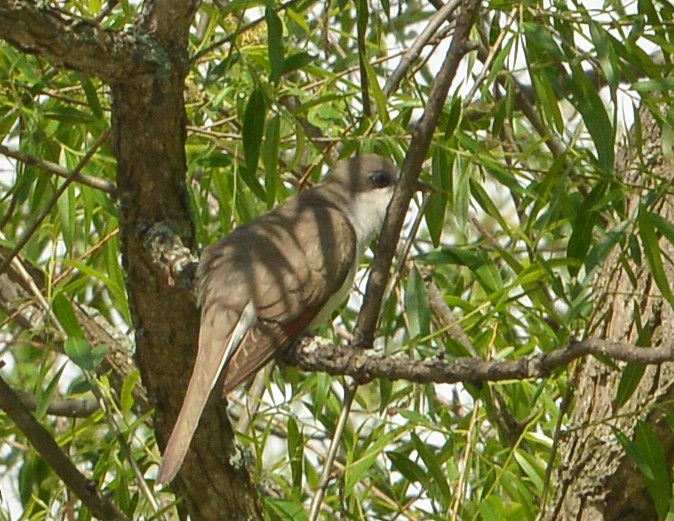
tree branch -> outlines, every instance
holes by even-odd
[[[42,222],[51,211],[67,188],[84,167],[91,159],[100,146],[106,141],[109,135],[110,131],[106,130],[99,136],[75,168],[70,172],[63,183],[59,186],[45,206],[38,215],[34,217],[28,229],[10,252],[0,260],[0,274],[4,273],[9,266],[13,258],[17,256],[40,226]]]
[[[518,380],[547,377],[553,370],[567,366],[573,360],[589,355],[607,357],[613,360],[646,365],[655,365],[674,361],[674,345],[645,348],[637,347],[626,343],[606,341],[594,338],[572,343],[565,347],[546,353],[535,354],[515,360],[491,361],[468,357],[463,357],[448,361],[438,358],[434,359],[416,360],[404,355],[387,355],[364,351],[357,346],[341,346],[309,337],[283,357],[283,361],[306,371],[319,371],[334,375],[349,375],[362,384],[377,378],[392,380],[404,380],[417,383],[451,383],[468,382],[476,384],[493,381]]]
[[[74,181],[101,191],[114,195],[116,191],[116,186],[113,182],[100,178],[83,174],[79,172],[74,173],[70,170],[50,161],[43,160],[37,157],[15,149],[10,148],[0,144],[0,154],[18,160],[25,164],[38,167],[49,173],[66,178],[72,176]]]
[[[72,399],[54,398],[50,403],[47,409],[46,413],[50,415],[77,418],[85,418],[89,416],[100,409],[97,399],[92,398],[86,399]],[[37,409],[38,400],[34,394],[23,391],[16,391],[17,395],[23,404],[28,410],[33,411]]]
[[[433,85],[423,114],[413,134],[406,157],[401,170],[401,176],[388,209],[367,285],[363,303],[354,332],[354,345],[366,348],[371,347],[393,258],[406,213],[411,199],[436,126],[450,87],[462,58],[472,47],[469,43],[469,35],[475,21],[480,4],[480,0],[463,0],[449,50]]]
[[[107,82],[112,83],[145,73],[156,71],[161,64],[156,61],[156,53],[152,52],[151,43],[131,32],[121,32],[105,30],[93,21],[71,17],[50,7],[45,3],[28,0],[0,0],[0,36],[23,52],[36,55],[56,65],[61,65],[91,75],[97,75]]]
[[[452,15],[458,6],[460,0],[452,0],[439,8],[438,12],[433,15],[426,26],[415,40],[413,44],[406,50],[399,63],[391,74],[387,80],[383,89],[384,93],[388,97],[397,91],[402,80],[412,65],[418,58],[424,48],[435,35],[440,28]]]
[[[129,519],[97,489],[94,481],[87,478],[77,470],[60,448],[49,432],[36,420],[28,409],[23,404],[20,398],[2,378],[0,378],[0,408],[4,410],[31,443],[40,455],[75,495],[82,501],[95,517],[104,520],[125,520]]]

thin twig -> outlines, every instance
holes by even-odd
[[[81,474],[60,448],[49,432],[40,424],[23,404],[20,398],[6,382],[0,376],[0,408],[4,410],[45,461],[73,493],[82,501],[95,517],[105,521],[129,520],[126,516],[106,497],[99,491],[94,481]]]
[[[104,179],[80,173],[79,171],[73,174],[73,171],[67,169],[56,163],[49,161],[43,160],[37,157],[15,149],[0,145],[0,154],[18,160],[25,164],[38,167],[49,173],[65,178],[67,178],[72,175],[74,181],[109,194],[116,194],[116,184]]]
[[[344,384],[344,399],[342,408],[330,445],[327,456],[323,465],[323,470],[318,488],[312,500],[309,517],[309,521],[316,521],[318,517],[325,493],[332,473],[332,469],[342,437],[357,390],[358,384],[354,382],[350,382]]]
[[[357,40],[359,64],[360,75],[360,82],[362,98],[361,103],[362,103],[363,117],[368,118],[372,115],[372,107],[369,89],[369,77],[366,65],[367,60],[366,45],[366,38],[365,34],[367,27],[369,2],[362,2],[357,5]],[[366,10],[364,14],[361,9]],[[377,81],[373,77],[372,81]]]
[[[4,273],[14,258],[25,246],[37,230],[43,221],[51,211],[60,197],[80,173],[82,169],[91,159],[100,146],[106,141],[110,133],[110,129],[106,129],[95,141],[74,170],[70,172],[64,181],[32,223],[19,241],[9,254],[5,257],[0,265],[0,274]]]
[[[403,78],[409,69],[419,56],[426,45],[434,36],[445,21],[448,20],[459,4],[460,0],[454,0],[441,7],[430,19],[427,25],[409,48],[404,54],[396,68],[387,80],[383,89],[384,93],[388,97],[397,90]]]

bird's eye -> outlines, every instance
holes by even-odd
[[[392,183],[392,177],[390,173],[384,170],[380,170],[373,173],[370,177],[371,182],[374,188],[384,188],[390,186]]]

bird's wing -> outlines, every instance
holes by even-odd
[[[333,295],[340,290],[354,270],[356,251],[356,239],[352,226],[342,211],[334,207],[323,204],[312,205],[304,205],[302,215],[296,218],[281,215],[280,224],[274,222],[275,214],[270,214],[270,227],[261,229],[273,234],[274,240],[265,241],[263,231],[257,239],[257,243],[263,252],[258,262],[254,262],[255,282],[253,292],[258,321],[226,366],[223,385],[225,394],[229,392],[268,362],[278,351],[286,348],[303,333]],[[284,223],[293,223],[290,228]]]

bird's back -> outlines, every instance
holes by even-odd
[[[299,197],[255,220],[253,225],[247,225],[237,228],[226,237],[205,250],[199,266],[199,302],[202,309],[202,324],[200,338],[200,348],[214,349],[213,342],[224,342],[234,324],[222,317],[237,317],[250,300],[253,304],[258,320],[224,369],[224,389],[228,392],[265,364],[277,350],[285,348],[300,335],[317,314],[322,310],[328,299],[345,285],[350,286],[356,247],[356,239],[350,223],[340,208],[318,199],[313,205],[310,191],[300,203]]]

